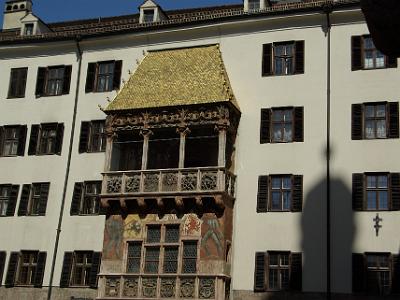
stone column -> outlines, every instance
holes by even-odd
[[[146,170],[147,169],[148,155],[149,139],[151,134],[153,134],[153,132],[151,130],[147,129],[142,129],[140,132],[140,133],[143,137],[144,138],[143,143],[142,163],[141,169],[144,170]]]
[[[218,130],[219,136],[219,141],[218,160],[218,166],[221,167],[225,167],[226,165],[226,148],[227,136],[227,132],[228,126],[224,124],[225,125],[218,125],[216,126],[216,130]]]
[[[178,168],[182,169],[183,167],[184,169],[185,155],[185,151],[186,135],[190,133],[190,132],[189,128],[188,128],[184,126],[177,128],[177,132],[180,134],[180,138],[179,157],[179,161]]]

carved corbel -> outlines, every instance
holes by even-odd
[[[178,196],[176,197],[175,198],[175,202],[176,206],[180,209],[182,209],[184,206],[183,198]]]
[[[99,202],[101,202],[101,206],[104,208],[109,208],[110,206],[108,199],[104,199],[104,198]]]
[[[138,198],[137,199],[137,203],[140,209],[145,209],[146,207],[146,203],[144,198],[142,197]]]
[[[125,211],[127,209],[127,205],[125,199],[126,198],[120,198],[119,201],[121,209]]]
[[[217,207],[221,209],[224,209],[225,207],[224,199],[222,195],[216,195],[218,196],[214,196],[214,200]]]
[[[160,197],[159,197],[155,200],[157,200],[157,204],[158,208],[162,210],[163,208],[164,210],[165,205],[162,198]]]
[[[202,198],[201,196],[196,196],[195,198],[196,202],[196,206],[199,208],[202,208],[203,207],[203,203]]]

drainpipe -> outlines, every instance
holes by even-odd
[[[66,197],[66,194],[68,182],[70,170],[72,151],[76,120],[77,110],[79,91],[79,86],[81,74],[82,56],[82,51],[79,43],[81,40],[81,36],[76,36],[75,40],[76,46],[76,52],[78,63],[78,68],[76,85],[74,106],[70,136],[68,155],[65,176],[64,181],[62,198],[58,224],[56,232],[56,236],[52,260],[51,270],[48,291],[47,300],[51,300],[53,284],[55,266],[57,255],[60,237],[63,217]]]
[[[323,6],[323,11],[326,16],[326,24],[325,35],[327,39],[327,87],[326,94],[327,92],[326,103],[327,106],[326,111],[326,180],[327,184],[326,191],[326,200],[327,198],[326,207],[326,253],[327,264],[326,267],[326,289],[327,299],[331,300],[332,295],[331,294],[331,189],[330,166],[331,153],[330,138],[330,130],[331,108],[331,22],[330,15],[333,10],[332,3],[328,2]]]

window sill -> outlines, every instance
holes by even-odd
[[[294,73],[292,74],[262,74],[262,77],[280,77],[291,76],[304,75],[304,73]]]
[[[102,216],[98,213],[94,214],[85,214],[71,215],[71,217],[76,217],[74,216],[79,217],[89,217]]]
[[[94,93],[92,94],[102,93],[106,93],[115,91],[113,88],[112,90],[100,91],[96,91],[84,92],[87,94]]]
[[[101,151],[88,151],[80,153],[80,154],[89,153],[87,154],[98,153],[105,153],[105,150]]]
[[[14,155],[0,155],[1,158],[7,158],[14,157],[18,157],[20,156],[16,154]]]
[[[368,68],[352,69],[353,72],[358,71],[362,71],[377,70],[392,69],[394,68],[387,67],[385,66],[386,67],[382,67]]]
[[[10,99],[8,100],[21,99],[25,98],[25,95],[21,95],[23,96],[9,96],[5,99],[7,100]]]

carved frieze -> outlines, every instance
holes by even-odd
[[[211,299],[215,298],[215,280],[212,278],[201,278],[199,284],[199,298],[202,299]]]
[[[194,298],[195,296],[195,279],[193,278],[182,278],[180,282],[180,298]]]
[[[119,297],[120,285],[120,278],[108,278],[106,279],[105,296],[108,297]]]
[[[162,277],[161,282],[160,294],[162,298],[175,298],[176,280],[177,279],[171,278],[163,278]]]
[[[143,297],[150,298],[155,298],[157,294],[157,278],[143,278],[142,281],[142,289]]]
[[[138,295],[138,278],[126,278],[124,279],[124,283],[123,296],[126,297],[137,297]]]

